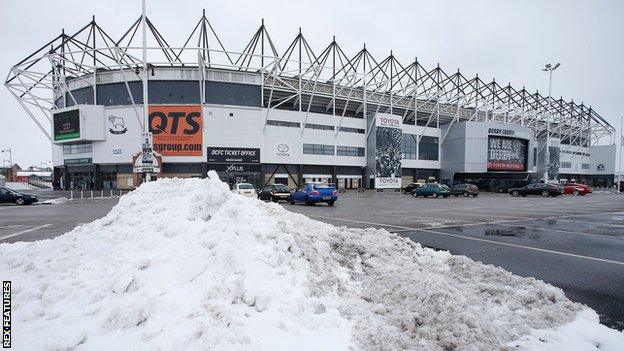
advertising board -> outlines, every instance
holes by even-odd
[[[202,110],[200,105],[149,105],[149,129],[153,136],[153,146],[154,150],[163,156],[202,156],[202,146],[203,138],[202,127],[203,123]]]
[[[260,163],[260,148],[246,148],[224,147],[207,147],[207,163],[238,163],[245,164]]]
[[[76,139],[80,139],[80,113],[78,109],[75,109],[57,113],[53,114],[53,121],[54,141],[66,141]]]
[[[487,171],[526,171],[527,167],[527,147],[528,141],[523,139],[498,136],[490,136],[488,138],[488,154]]]
[[[376,139],[375,156],[375,188],[401,188],[401,170],[402,148],[402,120],[400,116],[389,115],[385,114],[381,115],[379,113],[376,117],[376,128],[375,135]]]

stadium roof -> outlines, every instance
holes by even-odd
[[[300,30],[286,50],[280,54],[273,42],[263,21],[240,52],[227,50],[204,12],[185,41],[178,45],[170,45],[151,20],[146,18],[148,39],[147,50],[148,69],[188,69],[199,71],[200,80],[205,79],[210,71],[226,71],[261,75],[264,107],[292,109],[309,112],[323,111],[341,117],[379,112],[401,115],[406,123],[435,126],[463,121],[495,121],[522,125],[532,128],[539,137],[548,134],[575,145],[584,146],[614,132],[614,128],[592,108],[581,103],[546,97],[536,91],[531,93],[524,87],[519,89],[496,81],[484,81],[478,76],[466,77],[459,71],[450,73],[438,66],[432,69],[424,68],[417,58],[407,63],[400,63],[391,52],[384,59],[376,59],[364,46],[353,56],[346,55],[335,38],[321,51],[315,53]],[[100,74],[114,71],[123,73],[124,80],[139,80],[143,71],[141,29],[141,16],[116,40],[109,34],[93,20],[69,36],[64,31],[12,67],[4,84],[43,132],[50,137],[47,131],[52,112],[56,109],[56,98],[70,92],[67,82],[78,80],[94,86]]]

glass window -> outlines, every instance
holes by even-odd
[[[416,144],[417,136],[415,135],[407,134],[403,134],[403,136],[402,155],[403,159],[417,159],[417,149]]]
[[[67,144],[63,144],[63,154],[71,154],[88,153],[92,152],[92,145],[89,141],[89,143],[79,143]]]
[[[348,127],[341,127],[340,126],[339,131],[344,132],[355,133],[362,134],[366,133],[364,129]]]
[[[315,124],[306,123],[305,126],[305,128],[309,129],[324,130],[334,130],[334,127],[332,126],[327,125]]]
[[[334,146],[332,145],[314,144],[308,144],[304,143],[303,146],[303,153],[306,154],[327,155],[334,155]]]
[[[438,137],[422,136],[419,143],[418,148],[419,160],[438,160],[439,150]]]
[[[267,120],[266,124],[268,125],[286,127],[291,127],[298,128],[300,127],[300,123],[296,122],[283,121],[275,120]]]
[[[590,164],[584,163],[582,165],[582,169],[589,170],[590,168]]]
[[[562,162],[560,163],[561,167],[562,168],[572,168],[571,163],[572,162]]]
[[[363,147],[341,146],[337,146],[336,152],[337,151],[337,156],[352,156],[361,157],[365,156],[365,150]]]

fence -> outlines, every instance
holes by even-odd
[[[120,197],[125,194],[129,193],[132,190],[102,190],[98,191],[90,190],[69,190],[69,199],[86,199],[107,198]]]

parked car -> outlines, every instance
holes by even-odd
[[[258,193],[259,200],[268,200],[273,202],[277,202],[280,200],[284,200],[288,201],[289,199],[291,190],[289,189],[287,185],[281,184],[273,184],[267,186]]]
[[[432,196],[436,198],[440,196],[447,198],[450,194],[450,190],[448,186],[435,183],[428,183],[416,189],[412,194],[415,197],[423,196],[424,197]]]
[[[528,195],[540,195],[543,197],[548,197],[550,196],[555,197],[563,193],[563,189],[560,185],[545,183],[533,183],[522,187],[509,189],[508,192],[511,195],[515,197],[522,196],[524,197]]]
[[[5,187],[0,187],[0,203],[14,203],[18,205],[28,205],[33,203],[38,202],[38,196],[19,192]]]
[[[291,192],[289,200],[290,204],[294,204],[298,202],[302,202],[308,205],[312,205],[321,202],[326,202],[329,206],[333,206],[336,201],[337,201],[338,197],[335,187],[324,184],[308,183],[303,188]]]
[[[479,190],[477,186],[473,184],[465,183],[461,184],[454,185],[451,189],[450,187],[450,195],[455,195],[453,196],[457,197],[461,195],[465,197],[474,196],[472,197],[477,197],[479,194]]]
[[[424,185],[425,184],[419,183],[410,183],[402,189],[403,194],[410,194],[416,189]]]
[[[256,196],[256,193],[254,188],[252,184],[248,183],[236,183],[233,187],[232,193],[243,195],[248,197],[252,197]]]
[[[576,196],[583,196],[589,193],[593,192],[592,188],[585,184],[573,183],[566,183],[562,185],[564,189],[564,194],[570,194]]]

